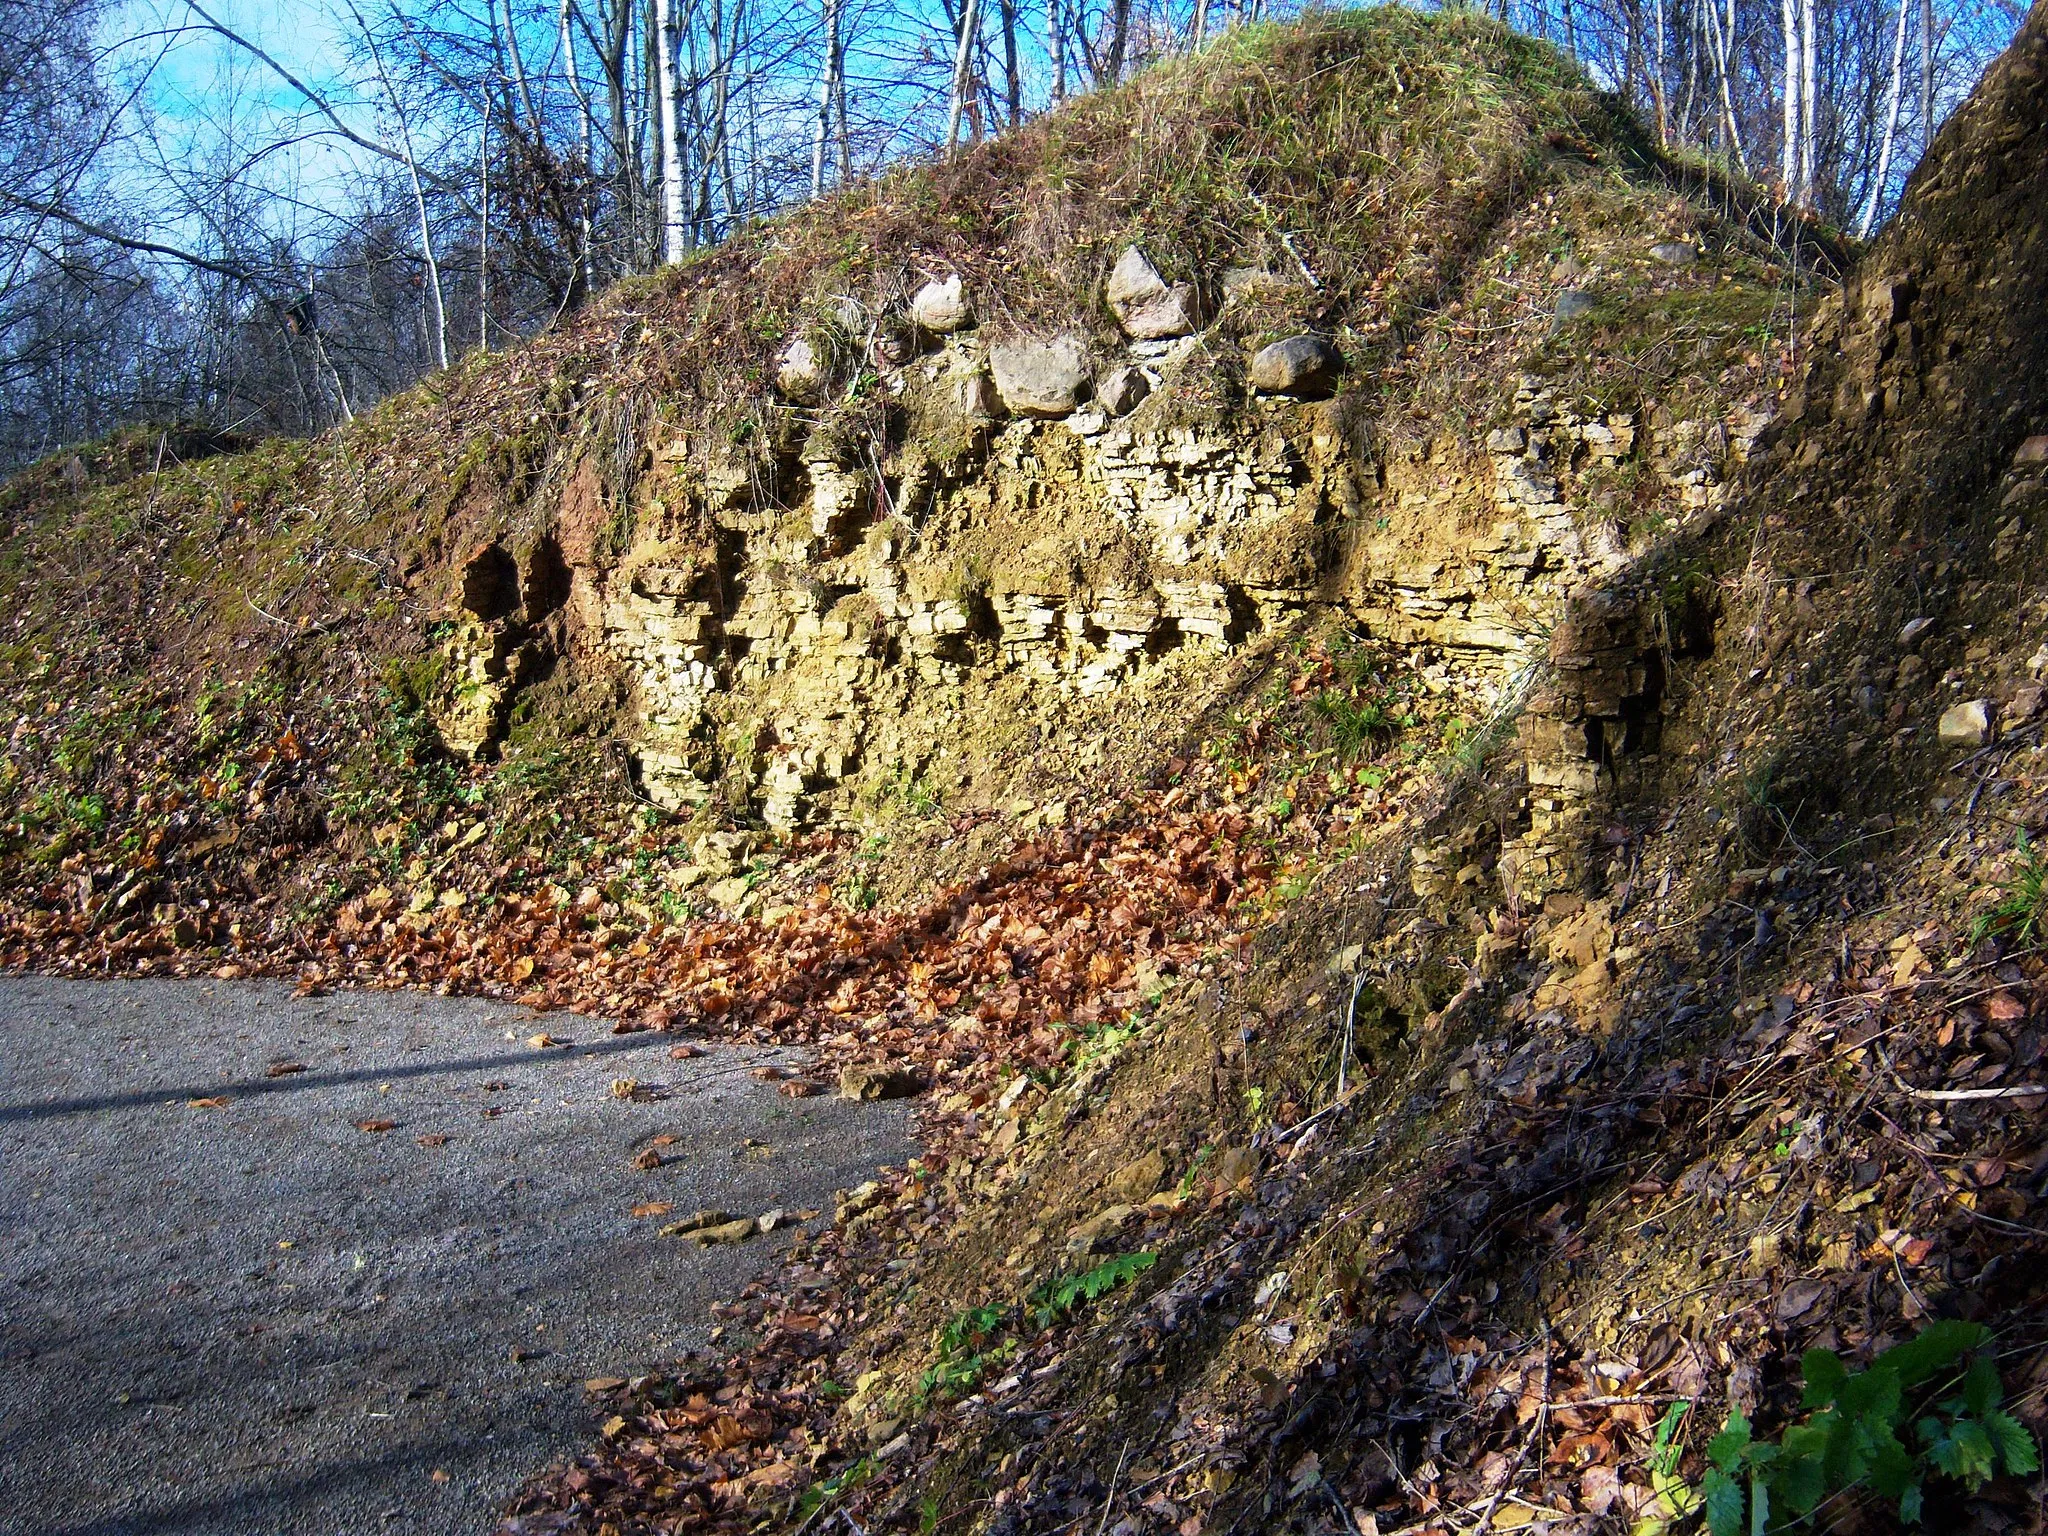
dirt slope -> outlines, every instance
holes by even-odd
[[[854,1397],[807,1420],[837,1474],[790,1518],[889,1528],[1066,1531],[1617,1529],[1676,1516],[1649,1473],[1655,1425],[1682,1402],[1680,1475],[1699,1479],[1706,1439],[1734,1406],[1773,1434],[1797,1413],[1800,1351],[1834,1349],[1854,1367],[1943,1317],[1986,1323],[2018,1419],[2043,1428],[2043,1094],[2039,871],[2023,835],[2041,824],[2041,514],[2048,491],[2044,101],[2048,12],[2040,9],[1914,178],[1904,212],[1813,324],[1780,427],[1723,512],[1580,605],[1556,638],[1557,689],[1598,687],[1583,635],[1648,607],[1669,676],[1656,750],[1606,774],[1585,883],[1522,908],[1483,854],[1528,805],[1506,773],[1416,791],[1428,824],[1371,837],[1229,961],[1194,967],[1063,1082],[1019,1080],[818,1254],[812,1277],[902,1254],[891,1293],[828,1292],[860,1328],[829,1371]],[[643,1508],[717,1519],[723,1489],[684,1430],[712,1372],[659,1388],[615,1448],[529,1506],[630,1529]],[[1929,1529],[2039,1530],[2039,1485],[1995,1478],[1975,1492],[1937,1477],[1924,1489]],[[760,1293],[754,1380],[805,1381],[785,1288]],[[1044,1279],[1087,1271],[1109,1253],[1132,1255],[1104,1300],[1054,1307]],[[1867,1494],[1829,1499],[1824,1524],[1886,1529],[1894,1507]],[[1412,853],[1438,839],[1471,865],[1450,883]],[[1540,691],[1523,731],[1546,730]]]

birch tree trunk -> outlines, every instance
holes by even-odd
[[[1714,0],[1704,0],[1704,11],[1712,29],[1711,50],[1716,79],[1723,148],[1732,155],[1737,168],[1747,174],[1746,157],[1739,124],[1733,107],[1728,64],[1734,21],[1733,10],[1734,0],[1729,0],[1730,12],[1726,25]]]
[[[438,265],[433,248],[431,228],[407,114],[398,99],[372,32],[351,0],[351,10],[367,44],[375,72],[399,127],[403,157],[415,205],[433,315],[437,364],[444,369],[448,366],[447,318]]]
[[[1902,90],[1903,51],[1911,0],[1900,0],[1896,17],[1892,50],[1886,121],[1881,138],[1876,167],[1857,228],[1857,238],[1867,239],[1873,226],[1887,183],[1901,106]]]
[[[840,0],[823,0],[824,55],[820,75],[817,116],[812,148],[811,179],[811,196],[816,199],[824,192],[827,149],[836,97],[836,77],[840,64]]]
[[[1799,205],[1804,208],[1813,206],[1815,194],[1816,76],[1815,0],[1799,0],[1801,16],[1801,113],[1799,187]]]
[[[1127,53],[1132,9],[1130,0],[1112,0],[1112,24],[1111,39],[1105,73],[1107,83],[1112,87],[1121,83]],[[1252,0],[1255,8],[1258,0]]]
[[[489,346],[489,230],[490,208],[488,159],[490,116],[490,94],[488,88],[481,93],[482,115],[478,169],[480,186],[478,234],[478,287],[479,309],[478,330],[479,350],[487,354]]]
[[[543,130],[540,116],[535,106],[523,62],[523,54],[519,44],[510,0],[504,0],[503,9],[505,48],[513,69],[514,79],[529,127],[537,143],[542,140]]]
[[[980,25],[980,0],[967,0],[959,25],[950,97],[945,146],[949,153],[958,146],[962,119],[973,84],[974,47]]]
[[[676,64],[678,37],[672,0],[653,0],[657,104],[661,190],[661,260],[669,265],[681,260],[685,252],[686,226],[685,184],[679,133],[681,84]]]
[[[1933,0],[1922,0],[1919,46],[1922,147],[1923,154],[1930,148],[1935,130],[1933,92],[1933,55],[1934,15]]]
[[[579,263],[585,295],[594,292],[596,287],[591,210],[591,180],[595,175],[593,114],[590,100],[581,83],[570,21],[575,0],[561,0],[559,15],[560,40],[568,82],[578,110],[584,182],[578,198]]]
[[[1064,26],[1061,14],[1061,0],[1046,0],[1047,39],[1052,68],[1052,102],[1056,106],[1065,101],[1067,93],[1067,63]],[[1198,14],[1206,15],[1207,0],[1197,0],[1202,9]]]
[[[1798,202],[1799,130],[1803,120],[1799,97],[1801,81],[1798,8],[1800,0],[1780,0],[1783,49],[1782,107],[1780,175],[1782,196],[1789,202]]]

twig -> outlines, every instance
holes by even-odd
[[[1919,1088],[1907,1083],[1898,1072],[1888,1053],[1879,1048],[1878,1054],[1889,1074],[1902,1092],[1918,1100],[1945,1102],[1996,1100],[2048,1094],[2048,1085],[2019,1085],[2003,1088],[1944,1090]]]
[[[1127,1435],[1120,1451],[1119,1459],[1112,1475],[1101,1518],[1098,1524],[1096,1536],[1102,1536],[1113,1508],[1117,1488],[1128,1452],[1130,1441]]]
[[[1321,291],[1322,285],[1301,257],[1290,236],[1282,227],[1270,208],[1256,191],[1248,191],[1247,195],[1264,216],[1289,256],[1294,262],[1312,291]]]
[[[1921,1100],[1949,1102],[1991,1100],[2048,1094],[2048,1085],[2022,1085],[2013,1087],[1958,1090],[1936,1090],[1915,1088],[1900,1081],[1900,1087],[1912,1097]]]
[[[1345,1097],[1348,1081],[1348,1064],[1352,1050],[1357,1003],[1365,985],[1365,973],[1361,971],[1355,976],[1347,1010],[1337,1088],[1337,1098],[1340,1102]]]
[[[280,627],[288,630],[292,627],[288,621],[266,611],[244,592],[244,598],[250,608],[259,616]]]

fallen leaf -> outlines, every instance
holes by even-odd
[[[616,1390],[627,1385],[626,1379],[617,1377],[597,1377],[584,1380],[583,1384],[586,1390],[592,1393],[602,1393]]]
[[[214,1097],[192,1098],[187,1101],[188,1107],[197,1108],[216,1108],[225,1107],[231,1100],[226,1096],[216,1096]]]
[[[373,1134],[381,1134],[389,1131],[395,1127],[396,1122],[388,1119],[364,1119],[354,1122],[356,1128],[360,1131]]]
[[[615,1100],[630,1101],[640,1092],[640,1084],[636,1078],[620,1078],[612,1081],[610,1085],[610,1094]]]
[[[306,1064],[297,1062],[278,1062],[269,1066],[266,1071],[266,1076],[273,1079],[299,1074],[307,1070]]]
[[[648,1218],[669,1215],[673,1209],[673,1203],[666,1201],[646,1201],[632,1206],[631,1215],[635,1218]]]
[[[686,1044],[678,1044],[669,1050],[669,1058],[675,1060],[687,1060],[707,1054],[700,1048]]]
[[[451,1138],[445,1134],[426,1134],[416,1138],[418,1145],[425,1148],[436,1148],[446,1145]]]
[[[430,1474],[430,1480],[436,1483],[447,1483],[450,1479],[450,1475],[446,1470],[439,1468],[434,1468]]]
[[[527,1044],[534,1049],[545,1049],[561,1045],[563,1043],[544,1031],[528,1037]]]
[[[511,963],[507,968],[506,973],[508,980],[514,983],[522,982],[532,975],[535,968],[535,960],[530,956],[522,956]]]
[[[785,1097],[800,1098],[815,1096],[822,1092],[821,1086],[816,1083],[800,1079],[791,1079],[779,1084],[778,1092]]]
[[[633,1167],[643,1171],[651,1171],[662,1166],[663,1160],[659,1152],[651,1147],[642,1150],[633,1160]]]
[[[680,1141],[681,1137],[668,1133],[662,1133],[651,1138],[651,1145],[663,1148],[675,1145]]]

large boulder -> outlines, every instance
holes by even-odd
[[[1253,358],[1249,375],[1250,386],[1259,393],[1288,395],[1306,399],[1321,399],[1331,394],[1343,369],[1342,356],[1330,341],[1318,335],[1301,334],[1265,346]]]
[[[1064,335],[1048,341],[1029,341],[1001,344],[991,348],[989,358],[996,388],[1005,407],[1015,415],[1043,418],[1060,418],[1071,414],[1088,392],[1090,373],[1086,349],[1078,337]]]
[[[1125,250],[1109,277],[1106,298],[1126,335],[1135,340],[1159,340],[1187,335],[1198,328],[1197,297],[1191,284],[1168,285],[1141,251],[1133,245]]]
[[[956,273],[944,279],[926,283],[913,297],[910,308],[910,317],[919,328],[934,334],[948,334],[972,327],[975,318],[972,303],[964,291],[962,278]]]

